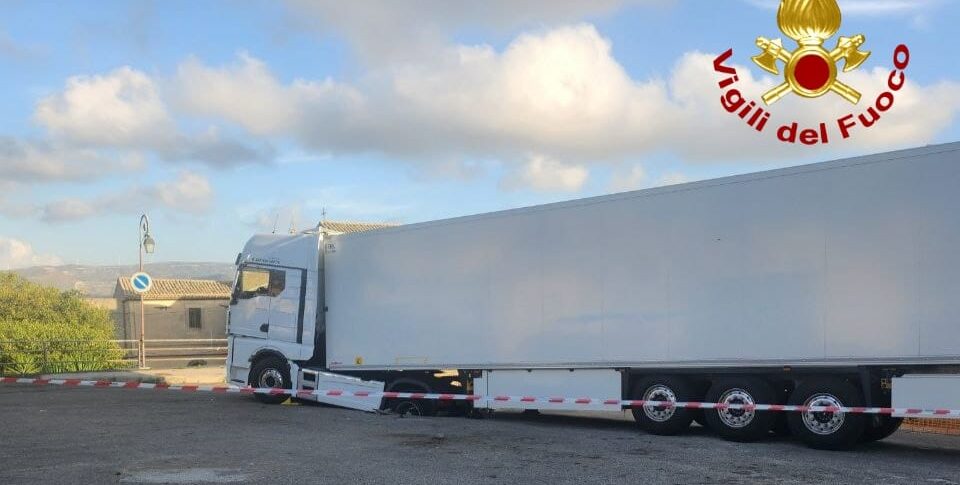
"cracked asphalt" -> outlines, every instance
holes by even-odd
[[[960,437],[930,435],[901,431],[883,442],[866,445],[848,453],[810,450],[787,437],[773,437],[761,443],[741,444],[724,441],[696,426],[680,437],[649,436],[637,430],[629,417],[616,414],[611,417],[501,413],[486,419],[455,417],[420,418],[370,414],[316,405],[264,406],[248,396],[142,390],[68,388],[4,385],[0,386],[0,483],[388,483],[655,483],[664,484],[729,483],[960,484]]]

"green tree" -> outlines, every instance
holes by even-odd
[[[0,273],[0,374],[32,374],[50,372],[68,372],[109,369],[118,367],[124,354],[117,344],[110,341],[113,337],[113,323],[107,311],[85,302],[78,291],[61,291],[32,283],[13,273]]]

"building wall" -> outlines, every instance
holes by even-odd
[[[226,324],[228,299],[216,300],[188,300],[144,301],[145,315],[145,336],[146,340],[161,339],[226,339]],[[117,338],[133,340],[139,339],[140,319],[140,304],[137,299],[123,302],[122,329]],[[189,308],[199,308],[201,312],[201,329],[189,328]]]

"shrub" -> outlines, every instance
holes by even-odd
[[[45,287],[29,282],[14,274],[0,272],[0,374],[31,374],[53,372],[67,372],[112,369],[122,365],[123,352],[116,343],[110,341],[113,337],[113,323],[107,311],[84,302],[79,292],[73,291],[62,292],[54,288]]]

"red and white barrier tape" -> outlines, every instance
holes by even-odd
[[[23,378],[5,377],[0,379],[1,384],[57,385],[71,387],[117,388],[130,389],[148,389],[193,392],[286,395],[304,398],[312,396],[405,399],[420,399],[450,401],[513,402],[524,403],[598,405],[619,406],[627,408],[642,407],[653,407],[685,409],[726,409],[752,411],[791,412],[829,412],[859,414],[874,414],[919,417],[946,418],[960,418],[960,410],[875,407],[849,407],[764,404],[731,404],[696,402],[681,402],[559,397],[511,396],[504,395],[488,396],[469,394],[449,394],[376,391],[312,390],[300,390],[209,385],[177,385],[131,381],[105,381],[99,380]]]

